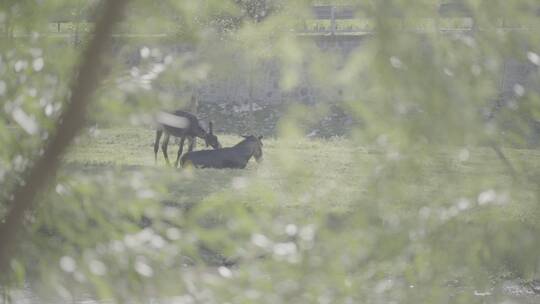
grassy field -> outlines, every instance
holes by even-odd
[[[356,144],[344,138],[318,139],[301,138],[293,141],[273,138],[263,138],[264,161],[260,164],[251,159],[246,170],[190,170],[174,169],[166,166],[161,150],[155,163],[153,150],[154,130],[135,127],[96,130],[80,138],[66,157],[67,168],[98,173],[102,170],[144,170],[157,174],[167,174],[178,181],[170,191],[173,195],[180,195],[180,199],[195,203],[203,198],[220,191],[235,191],[235,185],[244,180],[255,180],[266,185],[270,191],[280,194],[278,208],[291,207],[326,210],[331,209],[346,210],[360,200],[373,186],[372,181],[377,175],[377,164],[385,161],[389,156],[376,149]],[[513,183],[513,179],[507,167],[491,148],[471,148],[464,152],[463,148],[456,147],[446,148],[442,147],[437,149],[435,157],[419,161],[423,173],[422,184],[417,179],[405,177],[398,182],[397,186],[422,197],[428,202],[440,196],[443,191],[461,191],[454,194],[457,198],[468,197],[475,200],[478,195],[470,185],[479,183],[489,189]],[[518,172],[537,171],[540,166],[540,151],[532,150],[505,149],[506,155]],[[514,215],[537,220],[537,216],[527,211],[534,202],[531,198],[533,192],[514,193],[514,201],[508,207]],[[238,136],[218,134],[223,146],[231,146],[242,139]],[[172,162],[176,157],[178,146],[175,140],[170,140],[168,154]],[[197,149],[205,149],[204,144],[199,139]],[[450,181],[456,182],[450,187],[444,184]],[[405,209],[411,206],[400,206]]]
[[[372,264],[391,273],[400,254],[415,244],[408,231],[427,229],[428,237],[419,241],[422,246],[430,246],[429,259],[432,267],[441,267],[440,284],[448,287],[450,294],[474,295],[476,288],[471,280],[459,277],[459,267],[464,263],[478,264],[494,273],[491,290],[498,293],[506,279],[502,278],[508,269],[498,261],[493,269],[489,258],[481,263],[475,259],[482,253],[513,254],[521,260],[524,254],[536,255],[527,245],[538,229],[540,215],[536,212],[537,196],[535,182],[540,164],[540,152],[535,150],[503,149],[519,176],[514,178],[507,167],[491,148],[436,147],[401,168],[395,154],[345,138],[264,138],[264,159],[261,164],[251,160],[246,170],[176,169],[166,166],[161,151],[155,164],[153,148],[154,130],[137,127],[126,127],[95,130],[80,137],[66,157],[62,175],[97,180],[110,185],[109,189],[84,202],[90,206],[100,205],[104,215],[103,225],[119,224],[124,215],[114,215],[121,206],[136,205],[132,197],[148,184],[161,191],[159,196],[153,197],[142,208],[150,208],[149,216],[165,211],[165,221],[151,227],[159,232],[170,218],[181,227],[189,225],[182,233],[211,246],[218,253],[203,259],[206,266],[192,269],[197,276],[216,272],[213,268],[223,262],[222,257],[240,257],[235,269],[265,269],[273,274],[272,280],[278,281],[289,276],[290,266],[311,278],[320,278],[317,268],[303,268],[302,264],[281,264],[278,271],[270,260],[250,255],[250,248],[239,252],[238,248],[250,243],[250,233],[266,233],[287,239],[280,230],[292,223],[304,228],[310,225],[327,225],[318,237],[323,239],[312,251],[306,250],[304,258],[309,259],[315,254],[319,254],[328,268],[337,271],[326,278],[330,284],[335,284],[331,275],[341,275],[341,262],[333,260],[337,247],[344,256],[354,257],[366,246],[373,246],[376,255],[345,272],[349,278],[357,278],[359,286],[371,279],[362,280]],[[518,271],[510,277],[518,293],[524,293],[519,282],[530,265],[526,264],[508,267]],[[218,134],[223,146],[230,146],[241,140],[239,136]],[[170,212],[170,206],[189,207],[181,210],[195,210],[195,224],[191,212]],[[176,158],[177,145],[171,140],[169,148],[170,159]],[[538,296],[527,296],[517,303],[536,303]],[[203,253],[184,251],[187,260],[195,259]],[[455,276],[464,281],[452,288]],[[432,214],[429,222],[422,218],[423,214]],[[486,303],[479,297],[475,303]],[[249,261],[242,265],[242,257]],[[132,227],[134,234],[139,227]],[[200,139],[198,149],[203,148]],[[508,233],[499,233],[504,228]]]
[[[170,192],[174,195],[181,194],[178,199],[196,202],[207,196],[220,191],[234,190],[234,186],[243,180],[256,178],[287,196],[280,198],[280,207],[307,207],[307,196],[315,191],[325,203],[317,206],[309,205],[309,209],[324,207],[341,208],[364,192],[357,183],[363,173],[354,171],[350,164],[354,158],[362,154],[362,162],[371,162],[377,157],[361,147],[353,147],[345,140],[340,138],[328,140],[304,140],[292,142],[281,141],[274,138],[263,138],[263,162],[259,164],[252,159],[245,170],[217,170],[213,169],[193,170],[175,169],[166,165],[161,149],[155,163],[153,148],[155,134],[153,130],[138,128],[116,128],[97,131],[80,138],[66,158],[66,168],[98,173],[102,170],[144,170],[153,174],[166,174],[179,181]],[[223,146],[231,146],[240,141],[241,137],[237,136],[217,134]],[[170,140],[168,152],[169,158],[173,163],[176,158],[178,147],[175,140]],[[203,141],[199,139],[197,149],[205,149]]]

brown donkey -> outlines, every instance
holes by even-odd
[[[172,136],[180,138],[179,148],[175,164],[177,168],[182,153],[185,139],[188,138],[189,143],[188,152],[192,152],[195,147],[197,137],[201,138],[205,140],[206,146],[210,146],[215,149],[222,148],[217,138],[213,133],[213,123],[209,122],[209,132],[206,132],[201,126],[197,117],[189,112],[178,110],[172,113],[164,112],[159,113],[157,120],[159,125],[156,131],[156,134],[154,146],[155,160],[157,163],[157,156],[159,149],[159,145],[162,134],[165,133],[164,141],[161,146],[163,154],[168,165],[170,165],[167,152],[168,144],[170,136]]]
[[[253,156],[257,162],[262,161],[263,152],[262,151],[262,136],[257,137],[252,135],[248,136],[244,136],[244,139],[233,147],[223,148],[212,150],[206,150],[190,152],[186,153],[181,159],[181,167],[192,166],[199,168],[211,168],[222,169],[226,168],[237,169],[244,169],[249,161]]]

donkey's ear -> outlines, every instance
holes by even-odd
[[[246,135],[241,135],[241,137],[246,138],[250,137]]]
[[[261,135],[257,138],[260,140],[262,140],[263,136]]]
[[[213,134],[213,123],[211,120],[209,123],[209,133],[212,134]]]

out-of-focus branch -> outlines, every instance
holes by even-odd
[[[79,131],[83,128],[88,104],[91,102],[92,96],[97,87],[102,65],[102,57],[108,47],[114,25],[121,19],[123,11],[128,0],[108,0],[104,6],[101,17],[97,22],[93,36],[82,56],[80,63],[73,73],[74,77],[71,87],[71,95],[56,125],[55,133],[45,146],[43,154],[26,171],[23,175],[23,182],[16,186],[12,193],[12,201],[5,220],[0,226],[0,276],[10,274],[9,263],[16,239],[16,235],[23,224],[24,214],[31,210],[37,194],[44,189],[56,174],[60,162],[60,158]]]
[[[495,143],[496,142],[490,142],[490,147],[494,150],[498,157],[505,165],[508,169],[514,179],[518,178],[517,177],[517,172],[515,168],[512,164],[511,162],[506,156],[500,146]]]

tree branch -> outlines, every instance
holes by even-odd
[[[6,275],[11,272],[9,268],[9,263],[16,239],[16,235],[23,225],[24,215],[27,211],[31,210],[37,194],[44,189],[56,174],[60,163],[60,158],[78,133],[84,126],[87,107],[92,100],[92,96],[98,85],[99,79],[98,75],[103,63],[101,59],[108,47],[114,25],[121,19],[123,11],[128,0],[109,0],[103,8],[102,15],[96,25],[93,37],[85,50],[78,67],[74,72],[75,79],[71,87],[71,95],[56,125],[55,133],[45,145],[44,153],[27,169],[23,175],[24,182],[17,185],[13,190],[11,208],[8,212],[4,222],[0,227],[0,275]]]
[[[506,156],[503,151],[499,146],[499,145],[494,142],[490,142],[490,147],[494,150],[498,157],[505,165],[512,176],[515,180],[517,177],[517,172],[515,168],[512,164],[511,162]]]

